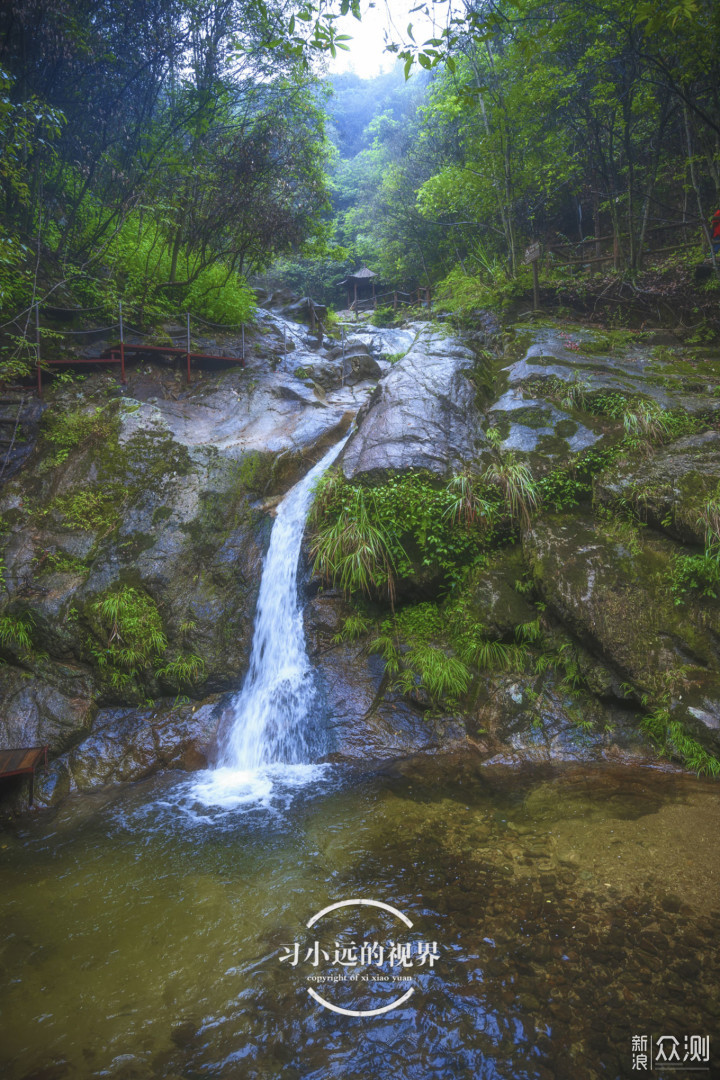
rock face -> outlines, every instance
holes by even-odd
[[[305,623],[310,657],[316,668],[322,710],[330,732],[330,757],[364,760],[400,757],[415,753],[423,753],[468,747],[468,740],[463,722],[449,718],[429,719],[397,694],[388,694],[384,663],[379,656],[367,655],[360,644],[337,644],[333,639],[349,610],[340,596],[333,592],[312,599],[305,607]]]
[[[45,401],[23,412],[24,436],[45,410],[38,441],[24,442],[22,474],[5,482],[0,499],[0,552],[4,580],[0,605],[0,747],[49,744],[51,757],[71,753],[77,786],[104,778],[136,776],[136,769],[166,764],[159,727],[149,742],[137,733],[148,727],[111,719],[122,735],[108,736],[104,719],[108,707],[133,707],[168,696],[202,697],[239,686],[247,665],[263,558],[272,522],[263,507],[285,491],[345,432],[368,389],[358,386],[321,396],[272,360],[283,340],[276,323],[261,318],[256,331],[247,333],[247,370],[232,362],[220,372],[196,371],[189,388],[180,371],[154,361],[130,367],[126,392],[106,370],[69,385],[47,387]],[[136,624],[153,620],[160,635],[152,649],[143,653],[116,616],[103,616],[101,605],[121,595],[134,599]],[[101,727],[109,764],[105,772],[91,741]],[[117,756],[122,743],[135,746],[125,766]],[[316,359],[296,345],[295,362]],[[80,765],[86,751],[97,764],[89,771]],[[231,354],[239,355],[239,340],[228,347]]]
[[[431,332],[423,332],[405,357],[395,364],[376,389],[355,433],[342,454],[342,470],[348,479],[389,470],[426,469],[442,476],[477,463],[486,445],[474,387],[467,375],[475,360],[471,351],[454,340]]]
[[[224,708],[224,699],[211,698],[204,703],[180,707],[160,706],[154,710],[110,709],[101,711],[96,718],[92,732],[78,746],[55,759],[52,763],[47,778],[39,775],[36,781],[36,799],[40,805],[56,803],[68,794],[78,791],[90,791],[112,783],[137,781],[162,768],[189,771],[206,767],[211,757],[218,728]]]
[[[667,587],[668,568],[678,548],[671,541],[655,535],[616,537],[587,515],[547,517],[526,534],[524,547],[540,593],[567,629],[623,677],[658,701],[669,690],[672,710],[696,735],[720,748],[720,637],[718,633],[720,604],[708,599],[679,607],[675,605]]]
[[[538,692],[538,677],[520,673],[482,678],[473,699],[455,716],[436,715],[392,688],[381,657],[368,653],[362,642],[347,644],[334,640],[349,610],[340,595],[330,592],[311,599],[304,610],[309,654],[316,671],[321,695],[320,709],[331,733],[331,758],[363,761],[457,751],[482,755],[490,763],[573,761],[583,762],[604,761],[646,764],[657,757],[639,733],[635,715],[616,701],[599,701],[586,694],[579,700],[561,687],[558,680],[546,679],[542,694]],[[515,608],[516,626],[536,611],[527,605]],[[506,579],[498,593],[503,595],[511,587]],[[508,565],[522,556],[518,551],[511,556]],[[497,567],[498,583],[503,571]]]
[[[720,480],[720,433],[713,429],[702,433],[679,439],[644,460],[623,462],[598,476],[594,485],[595,498],[607,508],[627,507],[633,510],[646,522],[685,543],[704,544],[705,528],[702,518],[703,506],[716,494]]]
[[[559,409],[551,402],[527,396],[520,389],[510,389],[490,408],[489,413],[492,423],[500,432],[503,437],[500,443],[501,450],[533,454],[537,463],[542,458],[547,465],[592,446],[600,440],[604,434],[603,425],[594,418],[585,417],[585,422],[581,422],[567,411]]]
[[[6,480],[18,472],[31,453],[37,439],[39,423],[43,410],[43,404],[31,392],[13,391],[4,388],[0,393],[0,480]]]
[[[75,742],[90,729],[96,710],[93,694],[93,684],[88,672],[79,666],[45,663],[34,670],[29,666],[25,670],[7,664],[0,667],[0,696],[2,700],[2,746],[19,747],[49,744],[55,750],[59,750]]]
[[[490,761],[653,760],[653,752],[638,730],[643,707],[666,708],[706,747],[720,743],[720,602],[705,596],[677,605],[668,585],[676,557],[705,542],[702,516],[720,484],[720,438],[715,430],[699,431],[664,445],[635,448],[605,467],[598,452],[623,439],[623,419],[600,415],[587,404],[597,394],[636,395],[710,421],[719,409],[720,365],[691,370],[669,350],[608,341],[587,330],[516,329],[494,367],[463,344],[427,328],[375,332],[361,325],[341,346],[309,339],[307,330],[266,312],[246,338],[248,368],[196,372],[190,388],[172,365],[139,364],[130,371],[125,394],[106,373],[52,392],[27,418],[29,440],[8,465],[0,501],[3,592],[0,613],[0,747],[49,743],[54,765],[37,798],[50,804],[68,793],[141,778],[159,768],[197,769],[208,762],[226,702],[222,695],[239,687],[247,666],[262,565],[272,523],[269,512],[283,494],[358,419],[340,460],[345,477],[382,480],[389,472],[426,469],[442,480],[459,471],[528,464],[535,479],[569,466],[557,513],[540,506],[530,526],[515,522],[475,561],[462,587],[465,610],[504,663],[474,671],[472,692],[443,716],[415,683],[403,694],[366,642],[344,642],[339,635],[350,610],[339,594],[309,590],[305,625],[333,758],[380,759],[451,750],[479,753]],[[419,571],[397,603],[442,602],[440,578],[428,583]],[[587,482],[577,506],[573,461],[587,450],[598,457],[592,500]],[[113,606],[121,596],[133,598],[135,623],[124,621]],[[138,646],[137,625],[156,628],[153,650]],[[212,344],[237,356],[241,340]],[[476,343],[485,349],[491,330],[482,328]],[[645,528],[628,525],[627,514],[641,518]],[[545,654],[531,643],[541,632]]]

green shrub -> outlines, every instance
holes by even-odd
[[[395,593],[395,566],[391,540],[382,525],[378,524],[372,506],[373,492],[360,486],[348,485],[338,497],[341,501],[337,514],[315,533],[310,550],[315,561],[313,569],[348,594],[359,592],[367,594],[386,593],[392,604]]]
[[[117,525],[122,509],[125,492],[114,484],[101,487],[88,489],[58,497],[48,506],[46,512],[57,512],[63,518],[62,527],[69,530],[79,530],[107,534]]]
[[[237,325],[250,321],[254,316],[256,309],[255,295],[245,281],[234,272],[227,270],[219,260],[202,271],[192,283],[182,301],[183,306],[193,313],[218,324]]]
[[[33,640],[32,636],[34,623],[33,617],[30,612],[19,614],[4,613],[0,618],[0,645],[18,651],[23,658],[27,658],[33,653]]]
[[[91,606],[91,611],[105,637],[101,644],[93,639],[89,640],[88,647],[98,666],[107,674],[110,684],[116,689],[122,688],[157,664],[167,648],[167,640],[157,606],[149,595],[131,586],[123,585],[114,589],[95,601]]]
[[[369,632],[371,622],[358,612],[354,612],[346,618],[340,631],[332,637],[333,642],[337,644],[344,642],[350,642],[355,641],[364,636]]]
[[[708,752],[693,738],[687,732],[679,721],[671,719],[668,709],[664,707],[657,707],[642,719],[641,728],[659,747],[666,755],[679,759],[685,766],[700,775],[715,777],[720,776],[720,761]]]
[[[692,595],[696,595],[717,599],[720,594],[720,545],[714,543],[701,554],[677,554],[673,556],[669,574],[670,587],[677,606],[687,601]]]
[[[465,476],[454,478],[445,486],[429,473],[395,475],[376,487],[346,481],[338,471],[330,470],[319,483],[310,519],[312,553],[315,571],[342,589],[346,594],[359,593],[394,600],[397,579],[412,576],[417,565],[434,569],[449,583],[461,580],[467,567],[476,563],[485,548],[497,541],[503,517],[500,492]]]
[[[196,654],[181,654],[173,660],[157,668],[156,672],[157,678],[162,678],[178,689],[188,688],[198,683],[204,677],[206,668],[204,659]]]
[[[487,483],[496,485],[502,493],[508,514],[513,522],[521,523],[527,526],[530,524],[531,513],[537,509],[540,503],[540,490],[528,466],[517,460],[513,454],[507,453],[499,463],[491,465],[484,473],[483,478]]]
[[[390,678],[390,685],[408,696],[416,697],[421,690],[427,694],[433,707],[456,708],[459,700],[467,691],[472,680],[472,673],[463,661],[452,654],[447,644],[441,640],[446,634],[446,622],[436,604],[426,602],[408,607],[380,623],[380,633],[368,644],[368,651],[382,655],[386,664],[386,673]]]
[[[44,470],[58,465],[66,460],[71,450],[77,447],[100,442],[109,438],[117,422],[116,417],[108,406],[86,411],[78,409],[66,411],[62,411],[52,408],[45,413],[42,424],[42,433],[44,441],[55,448],[55,453],[46,459],[43,463]]]

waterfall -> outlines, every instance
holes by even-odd
[[[282,778],[296,782],[314,771],[305,767],[319,751],[318,732],[313,728],[311,715],[315,694],[313,674],[305,647],[303,620],[297,597],[297,571],[301,544],[315,483],[340,453],[348,436],[335,445],[288,493],[278,507],[261,578],[249,669],[242,689],[233,703],[231,723],[220,749],[217,768],[203,775],[195,787],[195,794],[204,802],[230,806],[263,798],[272,790],[272,775],[282,773]],[[294,770],[275,766],[292,766]]]

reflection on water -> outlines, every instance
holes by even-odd
[[[214,1077],[365,1080],[384,1075],[415,1080],[450,1077],[555,1080],[632,1076],[632,1036],[712,1036],[720,1029],[720,961],[714,943],[720,930],[720,811],[715,784],[677,775],[614,769],[493,771],[462,759],[413,761],[369,775],[327,766],[317,781],[287,788],[276,782],[272,801],[211,808],[193,801],[193,779],[167,775],[120,791],[76,799],[1,838],[4,987],[0,991],[4,1079]],[[362,919],[348,908],[311,934],[304,927],[309,917],[330,903],[354,897],[375,898],[405,911],[413,923],[410,939],[438,942],[439,962],[412,975],[415,993],[399,1010],[369,1019],[340,1016],[321,1008],[307,995],[312,965],[281,963],[287,944],[325,935],[331,943],[398,934],[398,925],[379,912]],[[371,1009],[398,995],[392,987],[340,985],[321,990],[337,1004]]]

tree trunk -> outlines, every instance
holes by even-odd
[[[702,203],[702,198],[696,175],[692,150],[692,138],[688,111],[687,106],[683,105],[683,112],[687,149],[688,163],[692,187],[695,193],[700,221],[709,249],[712,262],[716,275],[720,278],[720,272],[713,248],[711,237]]]

